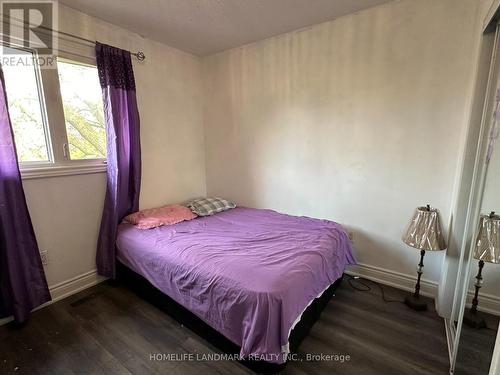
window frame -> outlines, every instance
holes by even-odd
[[[62,96],[60,86],[58,70],[57,66],[49,69],[42,69],[36,66],[34,67],[45,135],[48,155],[48,161],[19,162],[19,168],[23,179],[51,177],[82,174],[105,172],[107,168],[107,158],[101,158],[72,160],[70,156]],[[95,58],[59,52],[55,59],[69,63],[95,67],[96,63]],[[0,43],[12,48],[32,53],[35,58],[39,55],[35,49],[30,49],[18,46],[12,43],[6,44]]]

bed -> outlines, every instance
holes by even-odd
[[[148,230],[140,230],[129,224],[120,224],[117,239],[117,259],[127,269],[143,278],[158,290],[186,309],[240,348],[240,358],[258,359],[277,364],[286,362],[290,347],[291,332],[312,304],[326,294],[331,296],[333,288],[341,278],[347,265],[354,263],[349,239],[341,226],[331,221],[286,215],[271,210],[236,208],[214,215]]]

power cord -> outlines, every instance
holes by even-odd
[[[375,285],[380,289],[381,293],[382,300],[386,303],[403,303],[405,302],[400,300],[386,299],[385,292],[381,284],[371,280],[366,279],[362,279],[358,276],[345,275],[348,277],[348,284],[355,290],[362,292],[368,292],[373,289],[364,281],[367,281]],[[483,329],[492,331],[497,332],[497,329],[486,326]],[[356,285],[356,283],[359,284],[360,285]]]
[[[366,283],[365,280],[375,285],[380,289],[381,293],[382,300],[386,303],[404,303],[404,301],[399,300],[387,299],[385,295],[385,291],[382,286],[378,283],[374,281],[365,279],[361,280],[360,277],[356,276],[347,275],[348,279],[348,284],[355,290],[362,292],[368,292],[372,290],[371,286]],[[359,284],[360,285],[356,285],[356,283]]]

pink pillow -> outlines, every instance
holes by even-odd
[[[149,229],[165,225],[171,225],[187,220],[193,219],[197,217],[189,208],[178,205],[170,205],[157,208],[148,209],[136,212],[125,217],[123,221],[133,224],[139,229]]]

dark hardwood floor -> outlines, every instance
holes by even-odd
[[[167,315],[118,284],[106,282],[35,312],[27,325],[19,329],[12,324],[0,327],[0,374],[224,374],[249,374],[253,372],[236,362],[196,362],[151,360],[150,355],[156,353],[218,353],[217,349],[173,320]],[[443,320],[436,315],[431,302],[429,312],[416,312],[399,303],[384,303],[379,289],[374,283],[370,292],[356,291],[344,281],[300,348],[299,353],[305,358],[307,353],[349,355],[349,361],[300,361],[289,363],[284,374],[447,374],[449,365]],[[388,299],[402,299],[405,293],[392,288],[384,287]]]
[[[481,315],[485,318],[488,328],[476,329],[463,324],[455,371],[455,375],[488,375],[491,361],[493,355],[499,322],[499,317],[482,312]]]

